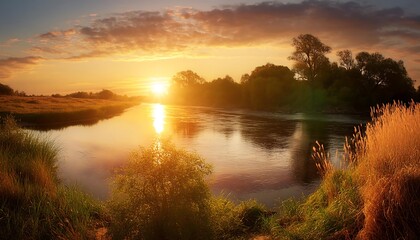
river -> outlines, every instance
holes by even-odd
[[[234,200],[255,199],[271,207],[279,201],[292,197],[300,197],[311,193],[318,187],[320,179],[310,154],[317,139],[334,157],[337,153],[338,158],[334,158],[334,164],[338,165],[345,138],[353,133],[353,127],[365,121],[363,117],[333,114],[310,115],[301,113],[291,114],[244,110],[231,110],[201,107],[166,106],[159,104],[141,104],[127,110],[121,115],[102,121],[90,126],[72,126],[59,130],[49,130],[40,134],[47,135],[60,149],[58,167],[60,177],[64,183],[77,185],[100,200],[109,197],[109,182],[114,170],[126,162],[131,152],[142,147],[148,147],[158,139],[169,139],[178,147],[197,153],[213,166],[213,174],[207,179],[214,194],[223,194]]]

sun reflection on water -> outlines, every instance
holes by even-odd
[[[154,104],[152,108],[153,125],[156,133],[159,135],[163,132],[164,128],[165,120],[165,114],[166,116],[165,110],[165,106],[161,104]]]

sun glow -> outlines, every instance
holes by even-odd
[[[168,93],[169,84],[168,83],[168,78],[151,78],[152,82],[150,86],[150,89],[152,93],[156,96],[162,96]]]

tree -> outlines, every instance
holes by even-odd
[[[241,96],[241,92],[240,85],[233,80],[233,78],[227,75],[223,78],[218,78],[205,85],[205,94],[204,94],[206,98],[204,103],[208,104],[212,106],[237,106],[240,104]]]
[[[413,80],[409,77],[404,65],[403,61],[396,61],[390,58],[386,58],[379,53],[360,52],[356,57],[357,63],[357,67],[363,79],[364,86],[367,92],[369,92],[372,98],[370,104],[372,105],[383,102],[388,102],[394,100],[399,100],[408,101],[415,96],[415,89],[413,85]]]
[[[170,89],[170,98],[172,102],[179,104],[200,104],[203,96],[203,89],[205,81],[203,78],[196,73],[190,70],[185,71],[178,72],[178,73],[172,77],[172,83]]]
[[[97,98],[104,99],[111,99],[115,97],[116,96],[113,92],[109,90],[103,89],[103,90],[99,92],[95,95],[97,95]]]
[[[355,61],[353,58],[352,52],[349,50],[342,50],[344,51],[339,51],[338,50],[337,55],[339,58],[339,65],[347,70],[349,70],[355,68]]]
[[[308,34],[302,34],[297,37],[293,39],[292,47],[293,45],[295,48],[295,50],[289,58],[291,60],[295,60],[294,69],[304,80],[308,80],[309,82],[313,82],[317,76],[321,68],[329,62],[329,61],[325,54],[330,52],[331,48],[323,43],[316,37],[312,35]]]
[[[10,87],[8,85],[4,85],[0,83],[0,95],[12,95],[14,94],[14,90]]]
[[[202,84],[205,82],[204,78],[203,78],[196,73],[190,70],[186,70],[188,71],[182,71],[177,73],[172,79],[176,86],[181,87],[181,88],[190,87],[195,85]]]
[[[266,65],[256,67],[252,72],[247,81],[242,84],[244,90],[243,93],[245,104],[254,108],[270,108],[279,106],[285,104],[291,92],[294,81],[294,74],[288,67],[275,65],[268,62]]]

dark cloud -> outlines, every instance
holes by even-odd
[[[0,59],[0,78],[7,78],[11,76],[14,71],[26,68],[35,65],[40,62],[43,58],[35,56],[30,56],[26,57],[18,58],[12,57],[4,59]]]

